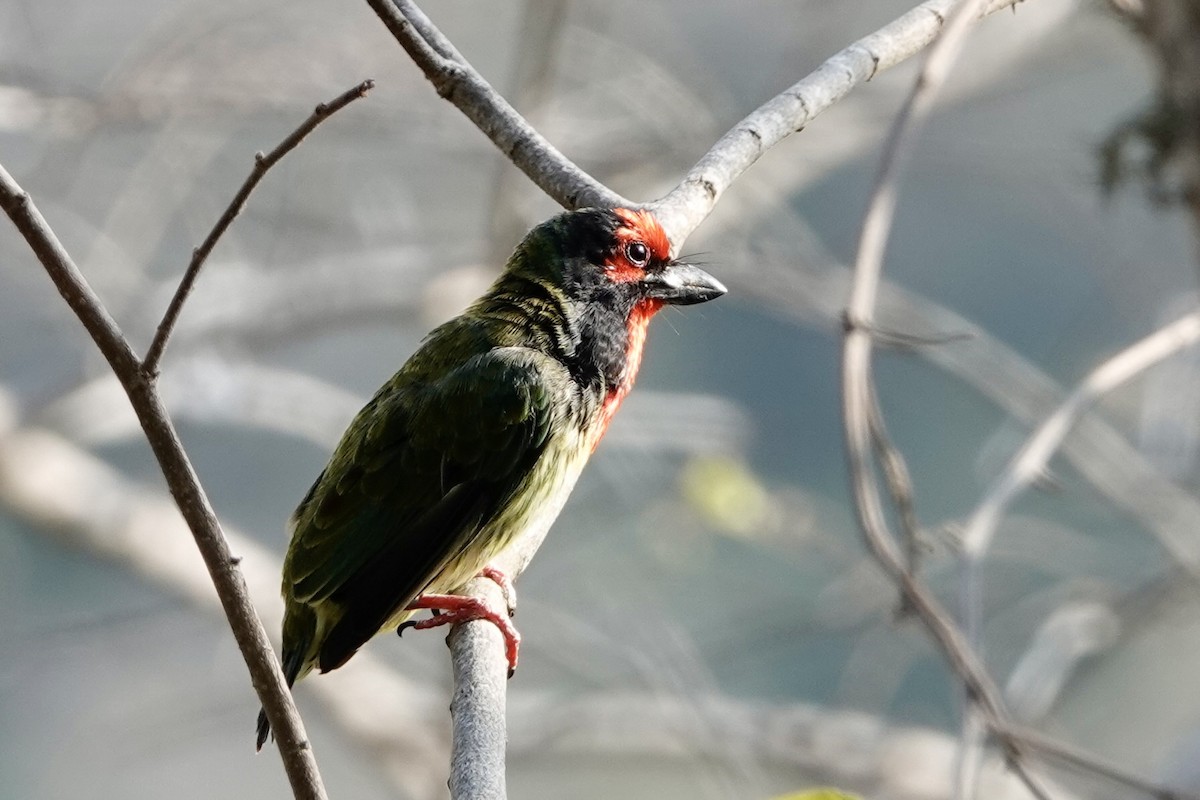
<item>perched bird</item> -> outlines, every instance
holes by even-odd
[[[505,633],[510,671],[516,664],[517,637],[509,622],[477,600],[453,595],[518,538],[545,536],[637,375],[649,320],[664,304],[689,305],[720,297],[727,289],[700,268],[671,259],[669,240],[651,212],[625,209],[589,209],[560,214],[530,230],[490,289],[461,315],[437,328],[351,422],[328,463],[290,519],[291,540],[283,568],[284,615],[282,665],[289,687],[314,669],[335,670],[378,632],[489,618]],[[259,713],[257,742],[260,749],[270,732],[265,713]],[[409,620],[421,608],[435,609],[439,615],[416,623]]]

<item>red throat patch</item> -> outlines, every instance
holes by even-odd
[[[615,232],[616,244],[604,265],[609,279],[618,282],[634,282],[644,280],[646,273],[645,268],[651,264],[667,264],[671,259],[670,241],[658,221],[649,211],[618,208],[612,212],[623,223]],[[646,298],[636,303],[627,320],[627,342],[624,367],[617,385],[610,387],[602,402],[600,417],[592,435],[589,448],[594,451],[626,396],[634,384],[641,362],[649,321],[664,304],[661,300]],[[645,249],[638,253],[636,245],[643,245]]]
[[[649,321],[663,305],[661,301],[654,299],[645,299],[635,305],[628,319],[628,341],[625,366],[619,383],[610,389],[602,402],[600,418],[589,447],[593,452],[599,444],[620,406],[633,385],[640,367]]]

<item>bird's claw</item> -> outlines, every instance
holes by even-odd
[[[488,578],[498,585],[504,598],[509,618],[515,617],[516,609],[516,591],[513,583],[506,573],[496,567],[490,565],[485,567],[479,572],[479,577]]]
[[[517,666],[521,636],[508,617],[495,611],[481,599],[471,596],[436,594],[425,594],[419,596],[408,606],[408,610],[431,609],[435,616],[420,620],[407,620],[397,627],[398,633],[403,629],[409,627],[419,630],[485,619],[497,626],[505,640],[505,653],[508,664],[508,677],[512,677]]]

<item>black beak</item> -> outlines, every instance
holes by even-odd
[[[710,301],[727,293],[726,287],[708,273],[693,265],[679,262],[672,262],[659,269],[648,270],[642,281],[644,294],[647,298],[656,299],[668,304],[687,305]]]

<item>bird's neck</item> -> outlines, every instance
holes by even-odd
[[[634,305],[626,318],[624,326],[625,339],[623,356],[612,380],[605,382],[605,392],[600,405],[599,418],[593,431],[590,446],[595,450],[623,401],[633,386],[640,368],[649,321],[661,307],[661,303],[653,300],[642,300]]]
[[[596,447],[633,384],[640,368],[649,321],[662,305],[661,301],[634,298],[614,285],[611,295],[597,297],[595,301],[582,306],[574,304],[552,283],[511,270],[506,272],[469,313],[476,318],[488,320],[498,341],[506,345],[517,344],[539,350],[563,363],[582,392],[591,398],[583,407],[588,409],[591,447]]]

